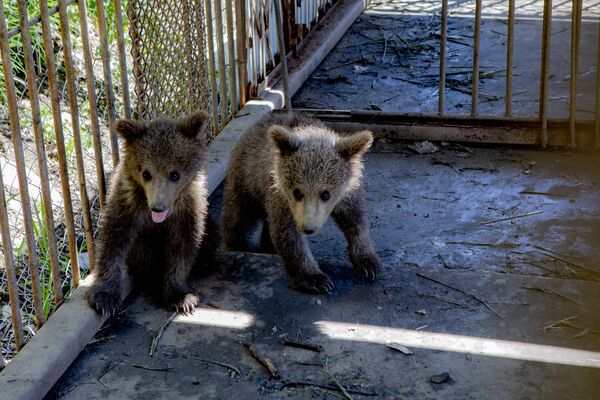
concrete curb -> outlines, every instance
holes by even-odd
[[[106,319],[99,315],[88,306],[84,296],[93,281],[91,277],[82,281],[80,285],[40,330],[26,345],[0,374],[0,392],[2,398],[23,400],[30,399],[40,399],[49,391],[79,354],[88,342],[102,326]],[[366,0],[341,0],[322,22],[322,26],[309,35],[296,62],[290,62],[290,97],[297,91],[308,77],[337,43],[363,10],[366,4]],[[260,120],[274,109],[283,108],[283,92],[279,81],[274,87],[267,89],[262,99],[249,101],[208,147],[206,157],[206,166],[209,193],[212,193],[225,177],[231,149],[240,135],[256,122]],[[131,281],[127,276],[124,293],[124,297],[128,295],[131,289]]]

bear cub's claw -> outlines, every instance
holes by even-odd
[[[322,273],[315,274],[308,274],[302,275],[295,279],[294,286],[300,290],[311,293],[321,294],[330,293],[333,289],[334,285],[330,278],[326,274]]]
[[[197,294],[189,292],[188,293],[182,292],[178,292],[170,295],[169,301],[175,309],[176,312],[181,313],[185,315],[189,315],[193,313],[193,312],[200,302],[199,296]]]
[[[354,268],[357,273],[363,275],[368,279],[375,280],[381,271],[381,262],[379,258],[376,254],[372,253],[367,253],[356,257],[352,260],[353,262]]]
[[[118,293],[116,293],[104,290],[98,287],[92,287],[87,291],[86,296],[89,305],[97,312],[105,316],[114,316],[119,308],[120,302],[120,297]]]

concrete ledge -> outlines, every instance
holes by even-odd
[[[84,296],[93,280],[89,278],[84,280],[67,301],[57,310],[40,330],[26,345],[0,374],[0,394],[3,399],[40,399],[48,392],[89,341],[102,326],[105,320],[89,307]],[[251,126],[275,109],[283,107],[283,93],[279,82],[268,90],[262,99],[249,101],[227,125],[207,149],[206,165],[209,193],[213,192],[225,177],[231,149],[239,137]],[[335,12],[329,13],[312,35],[306,39],[302,57],[296,62],[290,62],[290,97],[294,94],[335,45],[362,11],[366,0],[341,0]],[[128,295],[131,289],[131,281],[127,276],[124,293],[124,297]]]

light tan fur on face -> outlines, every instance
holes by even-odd
[[[318,126],[300,126],[292,130],[280,125],[274,125],[267,132],[277,150],[272,173],[274,178],[274,189],[282,192],[287,200],[299,232],[313,231],[309,234],[315,234],[319,232],[336,204],[349,192],[354,190],[359,186],[362,175],[362,156],[372,144],[372,134],[368,131],[361,131],[347,137],[341,137],[329,129]],[[294,197],[294,190],[299,190],[303,195],[300,201]],[[326,190],[331,197],[324,202],[320,196]]]

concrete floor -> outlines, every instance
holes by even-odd
[[[154,357],[148,356],[152,341],[161,325],[171,314],[138,295],[132,298],[123,312],[100,331],[47,397],[66,399],[169,399],[336,398],[343,394],[337,390],[332,375],[353,398],[426,399],[595,399],[600,391],[600,310],[599,302],[600,168],[596,155],[497,148],[464,148],[450,144],[434,154],[418,155],[404,144],[379,141],[367,156],[365,181],[370,208],[374,243],[386,269],[374,284],[354,276],[346,256],[343,238],[331,222],[312,243],[315,256],[337,285],[330,296],[301,294],[289,288],[286,274],[276,255],[231,253],[223,255],[217,269],[194,282],[204,301],[193,317],[178,317],[168,325],[160,339]],[[250,356],[243,343],[250,343],[277,366],[281,379],[270,378],[266,369]],[[324,346],[321,353],[283,346],[282,334]],[[415,354],[405,355],[384,345],[394,341],[407,347]],[[572,327],[544,329],[552,323],[573,316]],[[448,372],[450,379],[447,383],[433,384],[430,377]],[[483,225],[481,223],[538,211],[535,215]],[[201,360],[227,364],[240,370],[239,376],[228,368]],[[550,194],[520,194],[523,190]]]

